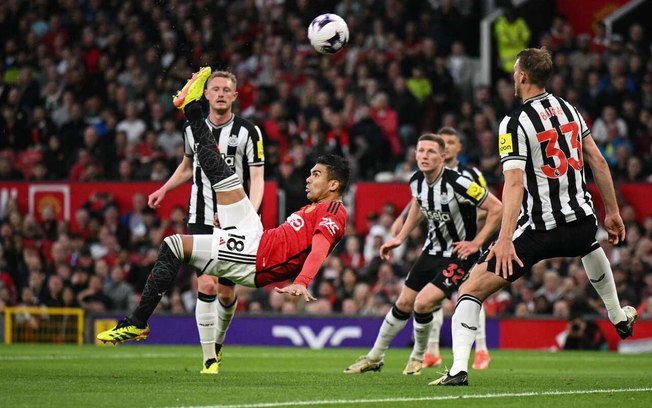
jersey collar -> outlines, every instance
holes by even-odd
[[[424,178],[426,182],[429,186],[431,186],[435,185],[442,176],[446,168],[445,166],[442,166],[442,168],[438,175],[436,177],[432,182],[429,182],[424,172]]]
[[[544,92],[540,94],[527,99],[523,101],[523,104],[526,104],[534,101],[543,99],[549,96],[549,92],[545,91]]]
[[[212,128],[214,129],[218,129],[224,127],[228,125],[234,121],[235,115],[233,112],[231,115],[231,118],[226,122],[222,124],[218,125],[214,124],[207,116],[206,120],[207,124]]]

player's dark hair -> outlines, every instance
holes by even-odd
[[[520,69],[526,73],[531,84],[541,87],[545,87],[546,83],[552,74],[552,67],[553,69],[551,54],[545,47],[540,48],[528,48],[518,53],[517,58]]]
[[[316,163],[326,166],[328,171],[328,175],[331,180],[337,180],[340,185],[339,191],[341,195],[349,184],[350,170],[348,161],[344,158],[340,156],[331,154],[325,154],[317,158]]]
[[[426,133],[421,135],[418,139],[418,141],[430,141],[434,142],[438,144],[442,153],[445,149],[445,141],[439,136],[435,134],[431,133]]]

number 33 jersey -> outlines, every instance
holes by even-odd
[[[341,201],[327,201],[308,205],[293,213],[279,227],[267,230],[262,235],[256,259],[256,286],[261,287],[274,282],[279,282],[296,277],[300,272],[310,251],[313,237],[317,233],[321,233],[330,243],[329,254],[345,234],[347,211]]]
[[[505,117],[500,124],[499,129],[498,147],[504,171],[517,168],[524,170],[524,197],[514,239],[527,229],[550,230],[565,224],[594,214],[591,196],[587,190],[583,168],[582,142],[584,138],[591,137],[588,127],[576,108],[564,100],[545,91],[544,93],[524,101],[521,107]]]

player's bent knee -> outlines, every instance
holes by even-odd
[[[217,294],[218,287],[216,282],[214,278],[209,276],[203,275],[198,278],[198,291],[205,294],[212,295]]]
[[[176,258],[180,260],[184,260],[184,255],[182,239],[180,234],[175,234],[164,238],[163,242],[168,246]]]
[[[433,311],[434,310],[434,306],[433,302],[429,301],[425,301],[417,300],[414,305],[414,312],[417,313],[429,313]]]
[[[399,298],[396,302],[395,306],[401,311],[406,313],[410,313],[413,311],[414,307],[414,301],[410,301],[406,299],[399,297]]]

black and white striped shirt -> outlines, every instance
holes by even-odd
[[[477,168],[473,166],[466,165],[462,163],[458,162],[455,166],[449,168],[474,181],[482,187],[487,188],[487,183],[481,171]]]
[[[577,109],[564,100],[545,91],[540,95],[526,100],[520,108],[503,119],[499,127],[499,151],[504,171],[515,168],[524,169],[524,197],[514,238],[519,237],[526,229],[549,230],[584,217],[594,214],[591,196],[587,190],[583,168],[582,141],[585,137],[590,137],[590,131]]]
[[[234,114],[227,123],[216,126],[206,119],[206,124],[211,128],[220,152],[225,161],[238,175],[242,181],[247,191],[250,178],[249,171],[249,166],[264,166],[263,138],[259,128],[247,120]],[[187,124],[184,133],[184,147],[185,155],[193,158],[193,181],[189,205],[189,224],[196,224],[213,225],[213,216],[216,211],[216,205],[215,194],[207,177],[201,168],[196,157],[196,144],[189,124]]]
[[[428,233],[423,248],[423,252],[430,255],[448,257],[453,256],[453,242],[469,240],[475,237],[477,231],[476,208],[482,205],[488,194],[487,190],[472,180],[451,169],[444,168],[434,182],[428,183],[423,173],[419,171],[414,174],[410,180],[410,187],[412,195],[418,204],[422,213],[428,221]]]

